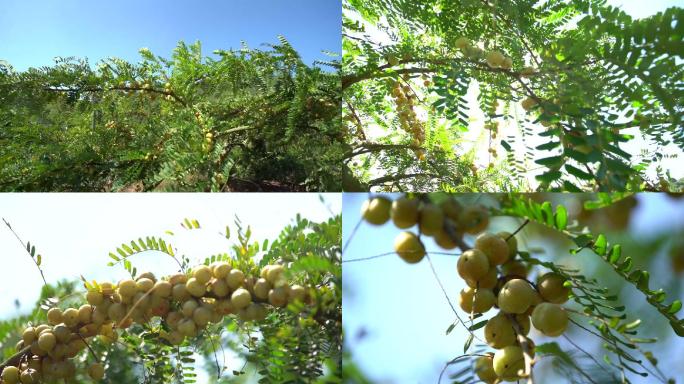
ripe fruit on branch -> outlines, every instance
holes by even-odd
[[[560,305],[549,303],[540,303],[535,308],[532,314],[532,325],[546,336],[555,337],[560,336],[567,328],[569,319],[566,312]]]
[[[536,74],[536,70],[532,67],[525,67],[520,71],[520,75],[523,77],[530,77]]]
[[[571,288],[564,286],[565,280],[563,277],[557,274],[550,272],[540,277],[537,283],[537,286],[540,294],[544,301],[556,304],[561,304],[565,302],[569,299],[569,293],[571,292]]]
[[[104,377],[104,367],[102,364],[98,363],[92,363],[88,368],[88,374],[92,380],[102,380]]]
[[[512,320],[513,318],[517,322],[523,335],[528,335],[530,328],[530,320],[528,316],[524,315],[516,315],[511,318],[502,312],[489,319],[484,329],[485,341],[493,348],[500,349],[510,345],[514,345],[517,341],[517,335]]]
[[[390,200],[384,197],[375,197],[364,202],[361,211],[363,219],[374,225],[381,225],[387,222],[390,217],[390,211],[392,203]]]
[[[469,206],[465,208],[461,214],[457,223],[457,226],[465,232],[469,234],[478,234],[487,228],[489,224],[489,215],[487,209],[482,206],[479,205],[475,206]]]
[[[394,224],[397,228],[404,229],[414,226],[418,221],[419,215],[418,200],[414,199],[409,199],[405,197],[401,197],[392,202],[391,208],[391,217]]]
[[[405,261],[412,264],[420,262],[426,254],[425,249],[422,243],[414,233],[410,232],[401,232],[396,238],[394,244],[394,248],[397,254]]]
[[[511,236],[510,232],[503,231],[498,233],[497,234],[497,235],[506,241],[509,251],[509,257],[510,259],[514,258],[517,253],[517,240],[515,236]]]
[[[3,369],[1,377],[6,384],[12,384],[19,383],[19,379],[20,375],[19,370],[17,367],[12,366],[8,366]]]
[[[487,52],[485,59],[489,67],[494,68],[496,68],[501,67],[505,60],[505,59],[504,55],[497,51],[489,51],[491,52]]]
[[[475,239],[474,248],[475,248],[483,252],[488,258],[491,265],[500,265],[506,262],[509,257],[509,247],[505,240],[497,235],[489,233],[483,233]]]
[[[437,206],[433,204],[429,203],[421,207],[420,216],[419,227],[422,234],[429,236],[434,236],[441,232],[443,228],[444,220],[444,215],[441,209]]]
[[[496,298],[491,289],[475,289],[468,287],[460,291],[459,301],[459,305],[464,312],[469,313],[483,313],[488,311],[496,303]]]
[[[528,270],[527,266],[520,261],[513,259],[515,260],[510,260],[503,264],[501,268],[503,276],[526,278]]]
[[[459,37],[455,42],[456,49],[457,48],[461,50],[465,50],[467,48],[471,47],[472,43],[469,38],[463,37]]]
[[[534,99],[530,97],[529,97],[525,99],[521,102],[521,104],[522,108],[526,111],[528,111],[535,107],[537,105],[537,101]]]
[[[486,274],[478,280],[465,279],[467,285],[472,288],[477,288],[492,289],[497,286],[498,280],[498,270],[494,267],[490,267]]]
[[[499,378],[493,368],[493,355],[488,355],[479,357],[475,360],[474,371],[479,379],[489,384],[494,382]]]
[[[505,284],[498,293],[498,305],[501,310],[507,313],[520,314],[525,313],[535,300],[535,291],[527,281],[520,279],[512,279]]]
[[[488,259],[484,253],[477,249],[471,249],[461,254],[457,263],[457,269],[459,276],[466,280],[473,280],[475,281],[485,276],[489,270],[490,267]]]
[[[513,381],[519,378],[519,372],[525,369],[524,355],[522,349],[518,346],[509,346],[497,351],[494,356],[493,361],[494,371],[501,380]]]

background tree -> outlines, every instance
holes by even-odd
[[[521,369],[519,382],[632,383],[674,382],[682,376],[677,356],[682,352],[683,321],[679,315],[682,301],[680,236],[683,223],[678,219],[661,220],[663,212],[682,212],[682,201],[663,195],[554,194],[508,195],[387,194],[344,197],[344,281],[346,370],[365,382],[361,372],[367,372],[371,379],[461,383],[494,382],[503,375],[488,375],[480,359],[494,359],[510,346],[527,350],[509,379]],[[540,296],[526,308],[515,308],[525,295],[506,296],[511,284],[524,283]],[[562,308],[569,321],[557,323],[549,308]],[[468,264],[481,257],[488,268],[477,272],[480,263]],[[513,325],[497,333],[504,318]],[[550,324],[561,324],[560,329],[549,328]],[[381,356],[370,363],[367,356]]]
[[[108,58],[92,69],[87,60],[59,58],[54,66],[15,72],[7,62],[0,66],[0,190],[11,191],[140,191],[158,190],[213,191],[263,190],[273,191],[340,190],[340,162],[344,146],[339,129],[339,75],[317,65],[307,66],[287,41],[280,36],[280,42],[265,50],[247,48],[214,51],[218,58],[203,57],[199,42],[189,46],[180,42],[170,59],[154,55],[147,49],[141,49],[142,62],[135,64]],[[338,61],[320,63],[338,69]]]
[[[206,257],[198,267],[172,245],[173,233],[136,239],[120,246],[110,254],[110,267],[124,267],[131,278],[108,288],[107,282],[83,279],[87,294],[74,282],[65,281],[57,284],[45,284],[39,301],[31,313],[0,322],[1,373],[6,367],[20,366],[25,373],[34,350],[20,344],[27,338],[28,327],[55,321],[53,311],[63,313],[65,324],[54,325],[53,332],[67,324],[67,308],[74,307],[80,312],[95,308],[88,322],[79,321],[77,333],[87,342],[73,358],[63,360],[55,348],[41,360],[52,359],[48,366],[62,364],[76,369],[67,382],[90,382],[91,367],[99,361],[105,368],[105,382],[185,383],[196,382],[199,370],[206,370],[210,381],[218,383],[259,381],[264,382],[339,382],[341,365],[341,282],[340,251],[341,219],[339,215],[322,222],[314,222],[298,217],[273,240],[255,241],[251,236],[252,230],[236,219],[237,232],[233,237],[227,227],[223,236],[232,242],[225,252]],[[149,272],[141,273],[135,266],[136,260],[151,252],[160,252],[179,265],[178,275],[159,277],[151,292],[151,299],[140,290],[147,279],[153,279]],[[126,290],[137,288],[139,292],[128,305],[128,312],[123,319],[115,319],[111,303],[106,312],[108,317],[97,337],[85,333],[96,320],[100,298],[111,296],[116,304],[116,296],[125,304]],[[166,299],[167,306],[149,306],[154,316],[137,317],[136,309],[167,296],[155,293],[168,281],[173,293]],[[212,276],[203,292],[197,302],[182,292],[191,292],[191,280],[201,281],[200,275],[205,272]],[[202,327],[197,308],[187,318],[188,301],[217,311],[208,325]],[[243,288],[230,288],[231,295],[225,300],[222,286],[231,276],[240,274],[244,280],[234,282]],[[251,295],[253,303],[239,311],[236,296],[241,289]],[[40,270],[42,258],[33,243],[22,243]],[[199,221],[184,219],[183,228],[194,233],[202,230]],[[195,321],[198,332],[186,332],[181,323]],[[46,368],[41,371],[43,382],[48,382],[48,372],[56,373],[57,369]],[[294,299],[295,286],[305,287],[298,299]],[[269,283],[271,288],[266,299],[260,290]],[[286,289],[288,293],[282,302],[276,291]],[[186,316],[185,320],[173,320],[173,312]],[[226,354],[238,356],[227,364]],[[202,356],[203,366],[198,366],[195,359]],[[5,377],[0,383],[14,383]],[[173,336],[178,332],[187,337]]]
[[[603,0],[571,1],[486,1],[474,0],[451,2],[387,0],[349,1],[344,2],[343,76],[345,134],[352,147],[346,158],[349,174],[364,184],[359,189],[435,191],[557,190],[567,191],[680,190],[683,183],[672,159],[681,156],[684,145],[682,98],[682,34],[684,10],[674,7],[643,19],[635,19]]]

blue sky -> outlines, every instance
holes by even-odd
[[[209,0],[204,1],[152,0],[143,1],[123,0],[110,2],[82,0],[2,0],[0,4],[0,60],[7,60],[18,70],[52,64],[55,56],[68,56],[87,57],[94,63],[103,58],[114,56],[133,61],[139,61],[138,49],[148,47],[157,55],[168,57],[180,39],[190,43],[198,40],[202,42],[204,54],[210,54],[213,50],[238,47],[243,40],[253,47],[266,43],[278,43],[277,35],[284,35],[301,54],[307,63],[328,58],[321,51],[341,52],[341,0],[235,0],[231,1]]]
[[[393,254],[381,258],[343,264],[343,319],[347,345],[352,351],[354,360],[367,375],[377,383],[435,383],[445,362],[462,354],[467,334],[460,326],[446,336],[446,330],[455,318],[426,260],[414,265],[407,264]],[[346,247],[342,261],[383,254],[392,251],[394,239],[401,231],[390,223],[377,227],[363,222],[350,242],[351,232],[360,219],[360,206],[369,195],[345,193],[343,197],[343,243]],[[684,201],[671,199],[662,194],[643,194],[629,228],[629,235],[647,239],[660,233],[676,233],[684,228]],[[519,248],[528,250],[542,247],[549,250],[546,255],[535,255],[579,270],[589,276],[595,276],[607,268],[603,262],[586,254],[571,256],[566,251],[574,245],[546,241],[536,236],[532,238],[523,230],[518,236]],[[629,305],[628,316],[643,318],[648,326],[640,329],[645,337],[660,336],[670,330],[666,323],[645,301],[643,295],[628,287],[619,292],[621,300]],[[646,347],[654,351],[660,362],[659,366],[669,377],[684,378],[684,369],[681,365],[681,357],[684,353],[684,343],[669,331],[670,338]],[[457,256],[431,255],[434,267],[452,302],[457,306],[458,292],[466,286],[456,273]],[[655,254],[653,263],[648,266],[652,274],[651,286],[666,287],[670,284],[684,286],[684,280],[668,271],[666,254]],[[570,327],[568,335],[590,352],[601,358],[604,353],[599,342],[576,327]],[[535,367],[536,378],[542,382],[564,384],[565,380],[555,375],[547,359]],[[487,232],[514,231],[520,222],[507,218],[493,218]],[[530,335],[538,344],[557,340],[562,348],[575,349],[561,338],[552,340],[533,330]],[[492,205],[491,197],[469,194],[460,197],[461,202],[468,204],[474,201],[487,205]],[[432,240],[426,239],[427,251],[442,251]],[[632,376],[634,383],[653,383],[652,378],[644,379]],[[474,239],[468,236],[465,241],[472,245]],[[466,315],[457,307],[463,319],[468,319]],[[363,338],[356,337],[363,333],[367,335]],[[483,338],[481,329],[477,335]],[[495,312],[489,311],[487,317]]]

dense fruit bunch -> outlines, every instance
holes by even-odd
[[[96,336],[107,345],[118,339],[118,330],[131,327],[134,323],[143,324],[150,322],[154,317],[159,317],[169,331],[161,331],[161,336],[172,345],[180,345],[187,338],[195,337],[211,323],[219,323],[226,315],[235,315],[243,321],[260,321],[265,319],[271,307],[286,307],[290,302],[299,301],[308,303],[312,300],[308,289],[299,285],[290,285],[286,279],[284,266],[280,265],[266,265],[259,276],[248,276],[227,262],[219,262],[209,266],[200,264],[189,275],[177,274],[158,281],[152,273],[143,273],[135,279],[122,280],[117,284],[104,282],[90,286],[85,298],[87,303],[78,308],[51,308],[47,313],[48,323],[26,328],[17,349],[28,348],[28,352],[23,356],[18,366],[7,366],[2,371],[0,383],[4,384],[52,382],[58,380],[69,380],[77,374],[74,360],[88,345],[86,340]],[[96,361],[87,368],[88,376],[96,381],[104,378],[104,365]]]
[[[425,140],[425,129],[422,122],[418,119],[414,109],[417,99],[416,95],[412,91],[407,83],[403,85],[398,81],[393,84],[391,92],[397,106],[397,111],[401,128],[412,136],[412,145],[418,147],[422,146]],[[413,149],[418,159],[424,160],[425,154],[422,149]],[[403,80],[407,82],[407,78]]]
[[[513,67],[513,61],[511,57],[506,56],[497,50],[485,51],[475,45],[466,37],[461,37],[457,39],[455,44],[458,49],[460,49],[464,56],[473,60],[485,60],[486,64],[491,68],[499,68],[509,70]]]
[[[362,208],[362,216],[369,224],[382,225],[391,219],[396,227],[405,229],[418,225],[419,233],[403,232],[398,235],[394,245],[396,253],[407,263],[419,263],[427,253],[420,236],[432,236],[440,247],[448,250],[458,248],[463,251],[458,259],[456,269],[458,274],[468,286],[460,292],[459,307],[473,317],[496,307],[499,312],[489,320],[483,329],[487,344],[498,351],[478,358],[475,362],[474,371],[483,382],[490,383],[501,381],[514,381],[522,377],[525,369],[525,354],[534,359],[534,342],[527,336],[532,326],[546,336],[557,337],[564,333],[568,325],[569,320],[566,310],[560,305],[567,301],[571,292],[563,277],[552,272],[540,276],[535,285],[527,279],[529,268],[518,256],[517,239],[509,232],[482,233],[489,225],[488,211],[483,206],[472,206],[464,207],[451,196],[436,204],[425,196],[413,199],[404,196],[393,201],[383,196],[375,196],[365,202]],[[463,238],[464,234],[477,235],[472,248],[465,244]]]

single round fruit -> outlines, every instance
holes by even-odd
[[[77,309],[73,308],[67,308],[63,313],[63,322],[69,327],[73,327],[78,324],[79,313]]]
[[[188,293],[195,297],[201,297],[205,295],[206,293],[206,286],[202,283],[200,283],[195,277],[188,279],[188,280],[185,285]]]
[[[19,370],[17,367],[13,366],[8,366],[4,368],[0,377],[2,378],[5,383],[10,384],[14,384],[19,383],[20,375]]]
[[[444,214],[440,208],[434,204],[428,203],[423,206],[420,211],[419,226],[421,233],[428,236],[435,236],[441,232],[442,232],[444,223]]]
[[[405,197],[400,197],[392,203],[390,216],[394,224],[397,228],[404,229],[409,228],[417,224],[419,216],[418,200],[414,199],[409,199]]]
[[[88,368],[88,374],[92,380],[101,380],[104,378],[104,374],[105,370],[103,365],[99,363],[92,363]]]
[[[202,284],[207,284],[211,278],[212,276],[212,271],[210,267],[206,265],[201,265],[194,270],[193,273],[194,278]]]
[[[170,282],[161,280],[157,282],[156,282],[153,288],[153,290],[152,295],[156,297],[163,298],[167,298],[171,296],[172,290],[172,286]]]
[[[197,307],[193,313],[192,318],[196,325],[200,327],[205,327],[209,322],[213,313],[207,308],[203,307]]]
[[[560,336],[567,328],[569,319],[566,312],[560,305],[549,303],[541,303],[536,306],[532,314],[532,325],[546,336],[555,337]]]
[[[491,289],[495,288],[498,282],[498,273],[497,268],[493,267],[488,270],[486,274],[478,280],[473,280],[467,279],[465,280],[467,285],[472,288],[478,288]]]
[[[119,295],[131,297],[135,295],[136,292],[137,294],[137,288],[136,283],[134,280],[128,279],[127,280],[123,280],[119,283],[118,288]]]
[[[467,233],[472,235],[477,234],[485,230],[489,224],[489,214],[486,208],[478,205],[479,206],[471,206],[465,207],[459,218],[457,224],[460,229]]]
[[[527,276],[528,271],[526,266],[521,261],[517,260],[510,260],[502,265],[501,270],[502,274],[505,276],[524,278]]]
[[[226,281],[227,281],[229,287],[233,290],[237,289],[238,287],[242,286],[245,277],[244,273],[240,270],[236,269],[232,269],[226,277]]]
[[[266,275],[266,279],[270,284],[274,286],[283,280],[283,276],[285,271],[285,268],[281,265],[272,265],[268,270]]]
[[[458,221],[461,213],[463,210],[463,206],[454,198],[450,196],[446,199],[442,201],[439,205],[443,212],[446,217],[454,221]]]
[[[63,322],[63,314],[60,308],[50,308],[52,309],[48,310],[47,315],[48,324],[53,325],[59,324]]]
[[[49,352],[55,347],[57,339],[56,338],[54,334],[50,332],[44,332],[39,336],[38,341],[38,346],[44,351]]]
[[[230,291],[230,290],[227,283],[224,279],[215,279],[210,285],[210,290],[218,297],[224,297],[228,295]]]
[[[468,287],[460,291],[459,301],[459,305],[464,312],[469,313],[483,313],[492,308],[496,301],[496,298],[491,289],[475,289]]]
[[[288,294],[287,290],[283,287],[278,287],[280,288],[275,288],[269,291],[268,300],[270,304],[276,307],[283,307],[287,305]]]
[[[537,101],[534,99],[530,97],[529,97],[525,99],[521,102],[521,104],[522,108],[526,111],[528,111],[530,110],[537,105]]]
[[[364,202],[362,206],[361,213],[364,220],[373,225],[381,225],[387,222],[390,218],[390,212],[392,201],[384,197],[374,197]]]
[[[197,329],[196,325],[192,319],[190,319],[186,318],[186,319],[181,320],[178,324],[177,328],[178,332],[187,337],[193,337],[197,335]]]
[[[503,62],[501,64],[501,68],[503,69],[507,69],[507,70],[511,69],[513,65],[513,61],[512,58],[508,57],[505,57]]]
[[[506,346],[515,344],[517,339],[516,331],[511,319],[505,314],[500,311],[497,315],[489,319],[484,329],[485,341],[493,348],[500,349]],[[530,321],[528,316],[522,315],[516,315],[513,317],[518,324],[523,335],[528,335],[530,328]]]
[[[212,269],[213,271],[213,275],[218,279],[222,279],[226,277],[230,271],[232,269],[230,264],[226,262],[219,262],[214,264]]]
[[[22,371],[20,377],[20,382],[23,384],[36,384],[40,382],[40,377],[39,372],[35,369],[33,368],[29,368]]]
[[[271,284],[264,278],[259,278],[255,283],[253,289],[255,297],[261,300],[267,300],[269,292],[272,288]]]
[[[231,296],[231,303],[236,310],[244,309],[252,302],[251,295],[247,290],[243,288],[238,288]]]
[[[451,234],[445,230],[441,230],[437,235],[435,235],[434,239],[438,246],[439,246],[443,249],[449,250],[457,248],[458,244],[454,238],[451,236],[456,234],[454,233]]]
[[[555,304],[561,304],[565,302],[569,299],[570,288],[563,286],[566,280],[561,276],[552,272],[546,274],[539,278],[537,285],[540,294],[543,300]]]
[[[38,336],[36,332],[34,327],[27,327],[24,331],[22,335],[22,341],[23,339],[25,345],[30,345],[34,341],[36,340]]]
[[[454,43],[457,48],[463,50],[471,46],[472,44],[470,40],[468,38],[464,37],[459,37]]]
[[[397,254],[406,262],[412,264],[420,262],[426,254],[425,249],[419,238],[413,232],[401,232],[396,238],[394,244],[394,248]]]
[[[491,51],[486,54],[486,55],[485,59],[488,65],[492,68],[496,68],[501,67],[505,60],[505,58],[503,54],[497,51]]]
[[[509,257],[509,247],[505,240],[497,235],[489,233],[483,233],[475,239],[474,248],[475,248],[483,252],[488,258],[491,265],[500,265],[506,262]]]
[[[508,346],[498,351],[494,354],[493,363],[494,370],[498,377],[503,380],[514,381],[520,377],[518,372],[525,370],[525,363],[522,349],[518,346]]]
[[[88,291],[86,295],[86,299],[89,304],[94,305],[100,305],[104,301],[104,297],[102,293],[98,291]]]
[[[481,356],[475,360],[474,368],[474,372],[477,374],[478,378],[488,384],[495,382],[498,378],[494,370],[493,365],[493,356],[488,355],[486,356]]]
[[[509,251],[509,259],[511,259],[515,257],[517,253],[517,246],[518,248],[517,240],[515,236],[511,236],[510,232],[503,231],[497,233],[497,236],[501,237],[504,241],[506,241]]]
[[[520,279],[512,279],[505,284],[498,293],[498,307],[504,312],[509,313],[522,314],[533,304],[535,297],[535,291],[527,281]]]
[[[151,290],[154,286],[155,285],[155,281],[149,278],[145,277],[142,277],[137,279],[136,283],[136,287],[139,293],[140,292],[147,292]]]
[[[124,305],[120,303],[114,303],[109,306],[109,307],[107,311],[108,317],[112,320],[117,321],[117,322],[122,320],[126,314],[126,309]]]
[[[467,280],[477,280],[485,276],[490,268],[487,256],[479,250],[475,249],[471,249],[461,254],[457,263],[457,269],[459,276]]]

